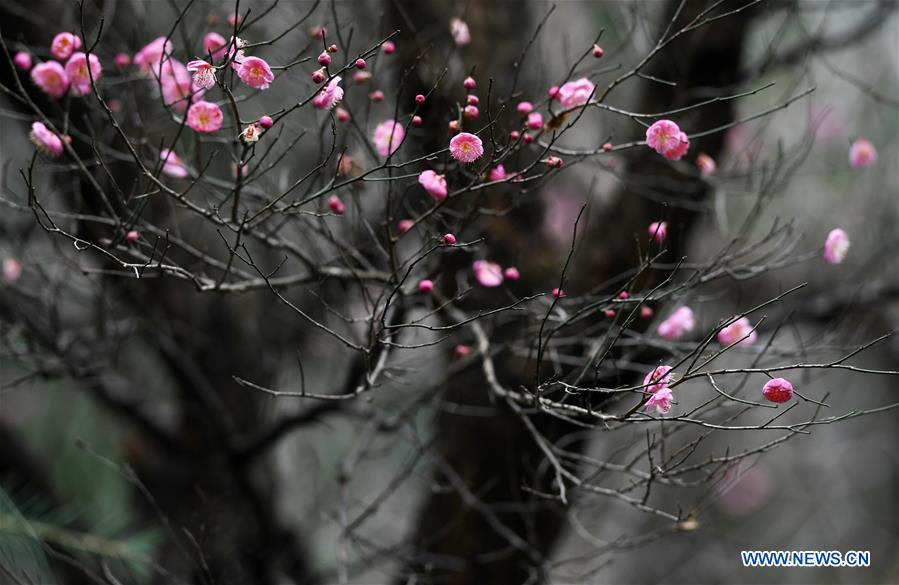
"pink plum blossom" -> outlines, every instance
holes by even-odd
[[[446,179],[444,175],[440,175],[432,170],[425,170],[418,176],[418,181],[433,198],[439,201],[445,199],[448,193]]]
[[[223,36],[215,32],[209,32],[204,36],[202,46],[204,56],[211,56],[213,60],[218,60],[224,56],[226,49],[227,41]]]
[[[187,113],[187,125],[195,131],[202,133],[210,133],[215,132],[221,128],[223,121],[223,115],[219,106],[213,103],[206,101],[199,101],[191,105]]]
[[[80,37],[71,33],[65,32],[61,32],[54,37],[51,43],[51,53],[56,59],[63,60],[67,59],[78,49],[83,46]]]
[[[445,245],[456,245],[457,239],[455,235],[451,233],[448,233],[443,235],[440,239],[441,243]]]
[[[539,130],[543,125],[543,120],[542,115],[538,112],[533,112],[528,115],[526,124],[529,129],[535,130]]]
[[[553,297],[553,298],[558,299],[563,298],[567,295],[563,289],[557,287],[553,289],[551,293]]]
[[[836,228],[829,232],[825,242],[823,257],[825,261],[831,264],[839,264],[843,262],[850,248],[850,241],[846,232],[840,228]]]
[[[326,79],[327,75],[326,68],[322,67],[312,73],[311,78],[312,82],[317,84],[321,83]]]
[[[715,160],[710,156],[704,153],[700,153],[696,159],[696,163],[703,177],[707,177],[715,173],[717,166]]]
[[[666,414],[670,411],[672,402],[674,397],[671,389],[666,386],[653,394],[647,401],[644,407],[648,409],[655,407],[658,414]]]
[[[114,57],[114,62],[116,66],[120,68],[124,68],[131,64],[132,60],[132,57],[126,53],[119,52]]]
[[[384,101],[385,95],[382,90],[375,90],[369,94],[369,99],[373,102],[378,103]]]
[[[345,204],[335,195],[328,198],[328,205],[330,210],[336,215],[341,216],[345,214],[346,208]]]
[[[380,156],[388,156],[394,153],[400,146],[405,136],[405,131],[401,124],[394,120],[386,120],[378,125],[375,129],[373,136],[373,141]]]
[[[533,103],[526,101],[522,101],[517,104],[517,112],[522,115],[526,115],[530,114],[533,110]]]
[[[245,58],[245,52],[243,49],[248,43],[246,40],[238,37],[232,37],[227,44],[227,49],[228,56],[231,60],[231,68],[239,72],[241,66]]]
[[[163,162],[162,172],[170,176],[177,178],[184,178],[188,176],[188,170],[179,155],[171,149],[164,149],[160,151],[160,158]]]
[[[643,392],[653,394],[667,387],[671,382],[671,367],[667,365],[661,365],[655,368],[644,377],[643,384],[645,387]]]
[[[336,117],[339,122],[344,123],[350,121],[350,114],[345,108],[338,107],[335,111]],[[414,124],[414,119],[413,122]]]
[[[457,344],[453,349],[453,355],[458,358],[463,358],[471,354],[472,350],[470,346],[462,344]]]
[[[170,55],[172,51],[172,43],[164,37],[158,37],[149,43],[141,49],[134,55],[133,62],[144,74],[155,75],[160,66],[160,63]]]
[[[569,108],[586,104],[595,90],[595,86],[588,78],[582,78],[577,80],[568,82],[562,85],[558,90],[557,96],[560,103],[564,108]]]
[[[4,282],[10,285],[15,283],[20,277],[22,273],[22,265],[17,259],[10,257],[3,259],[2,268],[2,273]]]
[[[748,346],[753,344],[757,339],[757,333],[747,317],[741,317],[732,323],[721,329],[717,335],[717,339],[722,345],[729,346],[738,342],[740,346]]]
[[[855,168],[867,167],[873,165],[877,160],[877,150],[871,142],[863,138],[858,138],[851,146],[849,153],[849,161],[851,166]]]
[[[503,271],[504,279],[511,281],[516,281],[520,280],[520,271],[515,267],[508,267]]]
[[[259,118],[258,122],[259,126],[265,130],[270,129],[274,124],[273,120],[270,116],[264,115]]]
[[[597,44],[593,45],[592,53],[594,57],[598,59],[603,57],[604,55],[604,49]]]
[[[85,95],[91,91],[91,78],[95,82],[100,79],[102,72],[102,67],[99,60],[96,55],[90,54],[89,56],[82,52],[76,52],[70,57],[65,66],[65,71],[70,83],[70,88],[73,95],[80,96]]]
[[[397,227],[400,233],[406,233],[414,227],[415,223],[412,219],[404,219],[397,222]]]
[[[353,82],[358,85],[364,84],[371,80],[372,76],[371,72],[362,71],[358,71],[353,74]]]
[[[172,59],[167,59],[159,69],[161,74],[159,78],[163,99],[166,106],[172,107],[179,111],[183,111],[187,106],[189,99],[201,99],[206,90],[194,88],[193,79],[185,66],[179,61]]]
[[[16,53],[13,60],[16,67],[18,69],[21,71],[27,71],[31,69],[33,62],[31,55],[29,53],[22,51]]]
[[[385,41],[382,45],[382,49],[385,54],[391,54],[395,51],[396,47],[395,43],[392,41]]]
[[[789,401],[792,397],[794,389],[792,384],[787,380],[783,378],[774,378],[766,383],[763,387],[762,391],[765,398],[771,402],[780,403]]]
[[[411,120],[412,125],[415,126],[420,126],[423,124],[423,120],[420,116],[416,115],[414,115]]]
[[[330,110],[343,99],[344,91],[339,85],[342,77],[336,76],[313,98],[312,103],[314,107],[319,109]]]
[[[470,43],[471,39],[469,28],[466,22],[458,18],[452,18],[450,22],[450,31],[454,41],[457,46],[463,46]]]
[[[484,151],[482,141],[476,135],[466,132],[462,132],[452,138],[450,142],[449,149],[452,156],[457,160],[464,163],[469,163],[473,162],[482,156]]]
[[[684,306],[679,308],[666,319],[658,326],[658,334],[663,338],[669,340],[675,340],[681,338],[684,334],[693,330],[695,326],[695,320],[693,312],[690,308]]]
[[[239,78],[247,85],[255,89],[263,90],[268,88],[274,79],[274,75],[270,67],[266,61],[258,57],[245,57],[241,63],[237,71]]]
[[[366,65],[366,61],[362,58],[358,58],[354,63],[355,67],[358,69],[365,69]]]
[[[652,148],[667,159],[676,161],[683,157],[686,153],[689,147],[689,140],[686,134],[680,130],[677,124],[669,120],[659,120],[651,125],[646,132],[646,144]]]
[[[58,135],[48,128],[41,122],[34,122],[29,137],[32,142],[43,155],[53,158],[57,158],[63,153],[64,147],[62,140]]]
[[[254,144],[259,141],[262,131],[261,127],[257,123],[253,123],[246,126],[240,135],[241,141],[247,144]]]
[[[651,238],[660,244],[666,240],[667,234],[667,222],[661,221],[653,222],[648,226],[648,232]]]
[[[478,260],[472,263],[472,268],[476,279],[480,285],[487,288],[491,288],[499,286],[504,281],[503,272],[501,266],[497,263],[485,260]]]
[[[488,180],[492,182],[497,181],[502,181],[506,179],[507,175],[506,170],[502,164],[498,164],[489,171],[488,176]]]
[[[466,105],[463,111],[464,116],[469,119],[476,119],[479,115],[479,110],[477,106],[471,105]]]
[[[434,288],[434,284],[432,280],[428,279],[424,279],[419,282],[418,287],[419,291],[424,294],[429,294],[433,292]]]
[[[61,98],[67,92],[69,85],[69,81],[66,73],[62,65],[54,61],[49,61],[36,65],[31,71],[31,76],[32,80],[38,87],[52,98],[57,99]]]
[[[186,69],[193,74],[192,79],[194,88],[199,89],[208,89],[214,86],[216,80],[215,75],[215,67],[211,64],[203,60],[192,60],[186,64]]]

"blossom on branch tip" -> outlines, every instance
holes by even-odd
[[[64,147],[62,140],[57,134],[48,128],[41,122],[34,122],[29,137],[32,143],[37,147],[38,151],[47,156],[53,158],[57,158],[63,153]]]
[[[655,407],[658,414],[666,414],[670,411],[673,399],[673,393],[667,386],[652,394],[645,404],[645,408],[649,409]]]
[[[667,234],[667,222],[662,221],[658,222],[653,222],[649,225],[648,230],[650,237],[658,243],[661,244],[666,240]]]
[[[320,109],[329,110],[333,109],[343,98],[344,94],[344,90],[339,85],[342,77],[336,76],[325,86],[321,90],[312,100],[313,107]]]
[[[762,388],[763,396],[769,401],[777,403],[781,403],[789,401],[792,397],[794,389],[792,384],[787,380],[783,378],[774,378],[766,383]]]
[[[446,179],[444,175],[440,175],[432,170],[425,170],[418,176],[418,181],[433,198],[439,201],[445,199],[448,193]]]

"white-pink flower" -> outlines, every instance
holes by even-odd
[[[450,142],[449,149],[452,156],[457,160],[464,163],[469,163],[473,162],[482,156],[484,151],[482,142],[480,138],[473,134],[465,132],[462,132],[452,138]]]
[[[439,201],[447,198],[448,190],[445,176],[437,174],[434,170],[425,170],[418,176],[418,181],[433,198]]]
[[[69,86],[69,81],[65,71],[62,65],[54,61],[49,61],[36,65],[31,71],[31,77],[33,82],[44,92],[54,99],[58,99],[64,96]]]
[[[741,346],[748,346],[753,344],[757,339],[757,333],[747,317],[742,317],[718,331],[717,338],[722,345],[729,346],[736,343]]]
[[[263,90],[268,88],[274,79],[274,75],[270,67],[266,61],[258,57],[245,57],[240,64],[237,72],[240,79],[247,85],[255,89]]]
[[[162,172],[170,176],[177,178],[184,178],[188,176],[188,171],[179,155],[170,149],[164,149],[160,151],[160,158],[163,162]]]
[[[32,142],[42,154],[53,158],[57,158],[63,153],[64,147],[62,140],[59,136],[48,128],[41,122],[34,122],[29,137]]]
[[[858,138],[851,146],[849,153],[849,161],[851,166],[857,168],[865,167],[873,165],[877,160],[877,150],[871,142],[863,138]]]
[[[651,395],[644,407],[648,409],[655,407],[658,414],[666,414],[670,411],[672,402],[674,397],[672,391],[666,386]]]
[[[450,31],[454,41],[457,46],[463,46],[469,44],[471,40],[470,32],[467,23],[458,18],[452,18],[450,22]]]
[[[312,100],[312,105],[316,108],[330,110],[343,99],[344,91],[339,85],[342,77],[338,76],[332,79]]]
[[[187,125],[195,131],[202,133],[209,133],[217,131],[221,128],[223,121],[223,115],[219,106],[213,103],[205,101],[199,101],[191,105],[187,113]]]
[[[662,338],[670,340],[676,340],[694,329],[695,325],[695,320],[693,312],[690,308],[684,306],[679,308],[666,319],[658,326],[658,333]]]
[[[203,60],[192,60],[186,64],[186,70],[192,73],[193,88],[206,90],[213,87],[216,81],[215,73],[216,71],[213,65]]]
[[[671,382],[671,367],[666,365],[662,365],[655,368],[644,377],[643,384],[645,387],[644,392],[653,394],[667,387]]]
[[[100,79],[102,72],[102,67],[99,60],[96,55],[90,53],[89,57],[83,52],[76,52],[70,57],[65,66],[65,71],[70,83],[70,88],[73,95],[80,96],[85,95],[91,91],[91,79],[95,82]]]
[[[842,263],[848,253],[850,246],[850,241],[846,232],[840,228],[836,228],[829,232],[825,242],[823,257],[825,261],[831,264],[838,264]]]
[[[480,285],[488,288],[498,287],[504,281],[503,270],[499,264],[485,260],[478,260],[472,263],[472,268],[476,279]]]
[[[386,120],[378,125],[375,129],[373,136],[373,141],[380,156],[388,156],[394,153],[400,146],[405,136],[405,132],[401,124],[393,120]]]
[[[595,86],[588,78],[582,78],[577,80],[568,82],[564,84],[558,89],[557,98],[563,107],[568,108],[586,104],[595,90]]]
[[[687,151],[689,147],[689,140],[686,134],[680,130],[677,124],[669,120],[659,120],[650,126],[646,132],[646,144],[652,148],[667,159],[672,160],[679,160]]]
[[[65,32],[56,34],[51,43],[51,54],[56,58],[60,60],[64,60],[69,58],[73,52],[80,48],[82,44],[80,37],[71,33]]]

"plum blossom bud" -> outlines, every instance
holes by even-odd
[[[858,138],[851,146],[849,154],[849,161],[852,167],[857,168],[865,167],[873,165],[877,160],[877,150],[871,142],[863,138]]]
[[[360,85],[367,83],[372,78],[372,74],[370,72],[360,71],[356,71],[353,76],[353,80],[355,84]]]
[[[550,99],[556,100],[559,96],[559,87],[557,86],[553,86],[548,90],[547,94]]]
[[[328,200],[328,206],[332,213],[336,214],[341,216],[345,214],[346,208],[345,204],[336,196],[331,196]]]
[[[448,129],[451,133],[455,134],[459,133],[460,129],[459,121],[457,120],[451,120],[448,124]]]
[[[503,275],[506,280],[512,281],[516,281],[520,280],[520,274],[519,270],[515,267],[508,267],[503,271]]]
[[[533,110],[533,104],[527,101],[523,101],[518,103],[517,108],[517,112],[522,115],[530,114]]]
[[[120,68],[124,68],[130,65],[132,60],[131,56],[125,53],[117,53],[114,58],[114,62],[116,66]]]
[[[274,122],[270,116],[265,115],[260,117],[258,121],[259,126],[263,129],[268,130],[273,126]]]
[[[548,167],[557,169],[562,167],[564,163],[562,159],[555,156],[551,156],[546,159],[542,160]]]
[[[762,391],[765,398],[771,402],[780,403],[789,401],[792,397],[794,389],[792,384],[787,380],[783,378],[774,378],[766,383],[763,387]]]
[[[366,61],[362,58],[358,58],[355,62],[354,64],[357,69],[365,69],[366,65]]]
[[[704,153],[697,154],[696,162],[697,166],[700,170],[701,176],[707,177],[715,173],[717,166],[715,160],[710,156]]]
[[[475,79],[470,76],[469,76],[464,79],[463,83],[463,87],[468,90],[474,89],[477,85]]]
[[[321,83],[326,79],[327,75],[325,69],[321,68],[313,72],[311,76],[312,81],[317,84]]]
[[[529,144],[533,143],[534,139],[534,136],[530,134],[524,134],[523,137],[523,141],[525,144]]]
[[[323,66],[328,66],[333,61],[330,55],[327,51],[323,51],[317,58],[318,63]]]
[[[442,244],[447,245],[456,245],[457,239],[455,235],[451,233],[447,233],[442,236],[440,240]]]
[[[647,319],[651,318],[654,314],[653,310],[650,306],[643,305],[640,310],[640,315],[642,319]]]
[[[463,111],[463,115],[467,118],[472,119],[477,118],[479,114],[479,110],[476,106],[472,105],[467,105]]]
[[[29,53],[22,51],[16,53],[13,59],[16,68],[22,71],[27,71],[31,69],[33,62],[31,55]]]
[[[339,48],[336,44],[332,44],[327,47],[327,52],[330,53],[335,53],[339,52]]]
[[[420,105],[424,103],[426,98],[423,94],[417,94],[414,99],[416,104]]]
[[[479,104],[479,98],[477,95],[471,94],[467,96],[467,104],[469,105],[478,106]]]
[[[428,279],[424,279],[419,282],[418,287],[419,291],[424,294],[429,294],[433,292],[434,288],[434,284],[432,280]]]
[[[350,114],[346,109],[338,107],[335,111],[335,114],[338,121],[342,123],[348,122],[350,119]]]
[[[424,123],[421,117],[417,115],[415,115],[414,117],[413,115],[411,122],[413,126],[420,126]]]
[[[395,51],[396,47],[394,42],[388,40],[383,43],[381,47],[385,54],[391,54]]]
[[[558,299],[563,298],[567,295],[566,294],[564,290],[559,288],[555,288],[552,290],[552,294],[553,298]]]
[[[539,130],[543,125],[543,120],[542,115],[538,112],[533,112],[528,115],[526,126],[532,130]]]
[[[520,133],[517,131],[511,131],[509,135],[510,140],[515,141],[517,141],[520,137]]]
[[[612,143],[607,142],[602,145],[602,149],[606,152],[612,151],[613,147]]]
[[[382,90],[375,90],[369,94],[369,97],[372,102],[378,103],[384,101],[385,95]]]
[[[132,243],[138,241],[140,236],[138,230],[129,230],[126,234],[124,239],[128,242]]]
[[[630,295],[627,290],[623,290],[618,293],[617,298],[624,300],[629,299]]]
[[[401,234],[408,232],[415,225],[413,220],[409,219],[402,219],[397,224],[397,228]]]
[[[850,248],[850,241],[846,232],[840,228],[836,228],[829,233],[825,241],[823,259],[830,264],[839,264],[843,262]]]
[[[614,319],[616,315],[617,314],[615,310],[611,309],[605,309],[603,312],[605,317],[609,318],[610,319]]]
[[[667,234],[667,222],[660,221],[658,222],[653,222],[649,225],[648,232],[651,238],[661,245],[666,240]]]
[[[325,26],[319,25],[313,28],[313,36],[323,39],[327,38],[327,32]]]
[[[11,285],[18,281],[22,273],[22,266],[20,262],[14,258],[11,257],[3,259],[2,268],[3,281],[7,284]]]
[[[593,46],[593,56],[598,59],[603,57],[604,53],[604,51],[599,45],[595,44]]]
[[[463,358],[471,354],[472,349],[469,345],[458,344],[453,349],[453,353],[454,357],[459,358]]]

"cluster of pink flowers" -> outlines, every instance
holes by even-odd
[[[681,159],[687,151],[689,147],[689,140],[686,133],[682,132],[675,122],[668,120],[659,120],[651,125],[646,132],[646,144],[655,150],[667,159],[675,161]]]
[[[757,333],[747,317],[741,317],[718,332],[717,339],[722,345],[729,346],[738,342],[740,346],[748,346],[753,344],[757,339]]]
[[[692,310],[685,306],[680,307],[659,325],[657,330],[659,335],[663,338],[669,340],[675,340],[681,338],[687,333],[693,330],[695,326],[695,318]]]
[[[666,414],[670,411],[672,402],[674,397],[669,385],[672,381],[671,373],[672,367],[665,365],[660,365],[647,374],[644,379],[643,384],[645,386],[644,393],[651,394],[645,405],[646,409],[655,407],[658,414]]]
[[[91,81],[97,82],[102,74],[102,67],[97,55],[76,51],[83,45],[79,36],[67,32],[63,32],[56,35],[51,43],[51,55],[60,61],[65,61],[64,65],[55,61],[40,63],[32,68],[32,57],[23,51],[15,55],[14,62],[18,69],[25,71],[31,69],[31,78],[34,84],[53,99],[59,99],[69,91],[75,96],[83,96],[90,91]]]
[[[448,196],[448,191],[446,179],[444,175],[440,175],[432,170],[425,170],[418,176],[418,181],[433,198],[439,201],[444,199]]]

